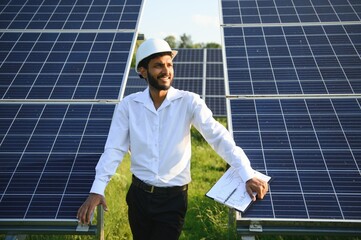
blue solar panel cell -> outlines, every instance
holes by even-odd
[[[207,79],[206,88],[206,92],[208,96],[217,96],[224,97],[224,94],[223,96],[219,93],[224,92],[225,92],[224,80],[221,78],[217,79]]]
[[[32,200],[32,205],[28,207],[27,214],[28,218],[38,219],[42,219],[50,217],[54,218],[56,215],[61,198],[61,196],[53,196],[55,195],[50,196],[46,196],[36,195]]]
[[[2,199],[0,205],[0,211],[2,214],[0,215],[4,216],[1,218],[7,218],[11,216],[13,218],[23,218],[24,216],[24,212],[26,212],[28,204],[31,199],[31,195],[14,195],[8,194],[10,195],[2,195]]]
[[[276,217],[279,218],[283,218],[287,219],[294,218],[298,218],[303,219],[308,217],[308,216],[305,212],[304,200],[302,196],[303,195],[297,194],[293,195],[287,198],[286,198],[284,194],[279,194],[281,195],[275,195],[275,196],[273,200],[274,209],[276,213]]]
[[[343,214],[344,218],[349,219],[353,219],[358,220],[360,215],[361,215],[361,209],[359,204],[356,204],[361,200],[360,196],[356,195],[356,196],[352,194],[348,195],[349,194],[343,194],[345,195],[340,195],[338,198],[343,207]]]
[[[357,168],[358,167],[352,155],[352,152],[348,150],[340,150],[336,151],[328,150],[323,150],[322,153],[326,160],[327,158],[327,166],[329,170],[335,170],[333,171],[342,170],[353,170]]]
[[[292,158],[290,158],[290,160],[294,159],[294,163],[297,167],[297,169],[305,171],[310,171],[325,170],[324,155],[324,151],[322,151],[318,149],[307,149],[307,152],[303,149],[300,150],[294,149],[292,151]]]
[[[308,205],[307,210],[308,208],[310,218],[318,219],[316,218],[322,219],[326,218],[327,219],[333,219],[337,218],[338,219],[342,217],[341,212],[337,204],[337,200],[335,196],[327,194],[328,195],[312,194],[307,194],[306,196],[305,194],[305,199],[308,203]],[[327,203],[327,206],[326,204],[321,206],[319,202],[321,201]]]
[[[207,63],[214,62],[219,63],[223,63],[222,53],[221,49],[207,49]]]

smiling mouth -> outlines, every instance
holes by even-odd
[[[170,80],[170,77],[168,76],[164,76],[157,78],[162,81],[166,81]]]

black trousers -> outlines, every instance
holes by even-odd
[[[187,190],[183,191],[153,193],[147,192],[133,184],[129,188],[126,198],[128,206],[128,217],[134,240],[178,240],[182,230],[187,209],[187,201],[188,195]]]

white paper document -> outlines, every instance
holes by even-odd
[[[239,211],[244,212],[252,202],[251,198],[248,194],[245,187],[245,183],[239,175],[235,168],[230,167],[224,174],[216,183],[205,195],[227,206],[235,209]],[[269,182],[272,178],[259,172],[255,171],[256,176],[264,181]],[[256,193],[253,194],[256,195]]]

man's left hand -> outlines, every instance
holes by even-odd
[[[256,198],[253,194],[254,192],[257,194],[257,198],[262,199],[263,199],[266,194],[268,191],[268,183],[256,177],[252,177],[254,178],[248,180],[246,183],[246,189],[253,202],[254,200],[255,202]]]

